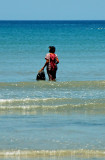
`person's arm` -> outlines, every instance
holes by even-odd
[[[57,57],[56,59],[56,64],[60,63],[59,62],[59,59]]]
[[[44,71],[44,69],[49,62],[49,60],[47,59],[45,64],[39,71],[40,73],[43,69]]]

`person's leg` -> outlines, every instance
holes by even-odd
[[[56,79],[56,71],[58,70],[53,70],[55,71],[47,71],[48,77],[49,77],[49,81],[55,81]]]
[[[52,79],[52,76],[51,71],[47,70],[48,78],[49,76],[49,81],[53,80]]]
[[[56,71],[55,69],[52,73],[52,80],[55,81],[56,79]]]

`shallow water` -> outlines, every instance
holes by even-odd
[[[32,160],[34,158],[39,160],[44,159],[53,159],[55,160],[60,159],[64,160],[68,159],[77,160],[100,160],[105,159],[105,82],[105,69],[104,56],[105,50],[104,46],[105,42],[105,21],[0,21],[0,98],[0,159],[22,159]],[[48,50],[48,45],[55,45],[57,49],[56,53],[57,53],[61,64],[58,65],[57,78],[56,82],[49,82],[46,73],[46,81],[36,81],[36,76],[38,71],[45,63],[44,57]]]

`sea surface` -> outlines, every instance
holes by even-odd
[[[105,160],[105,21],[0,21],[0,159],[5,160],[84,160]],[[36,77],[38,72],[43,66],[45,62],[45,56],[48,52],[48,48],[50,45],[54,45],[60,62],[58,65],[57,76],[56,81],[53,82],[48,80],[46,69],[45,68],[46,80],[44,81],[36,81]]]

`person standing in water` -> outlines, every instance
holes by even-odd
[[[55,50],[56,50],[54,46],[49,46],[49,52],[50,53],[46,54],[45,60],[46,58],[46,63],[45,64],[41,69],[39,72],[42,72],[40,71],[44,70],[44,69],[47,65],[47,73],[50,81],[52,81],[56,80],[57,65],[59,62],[59,60],[57,54],[55,54]]]

